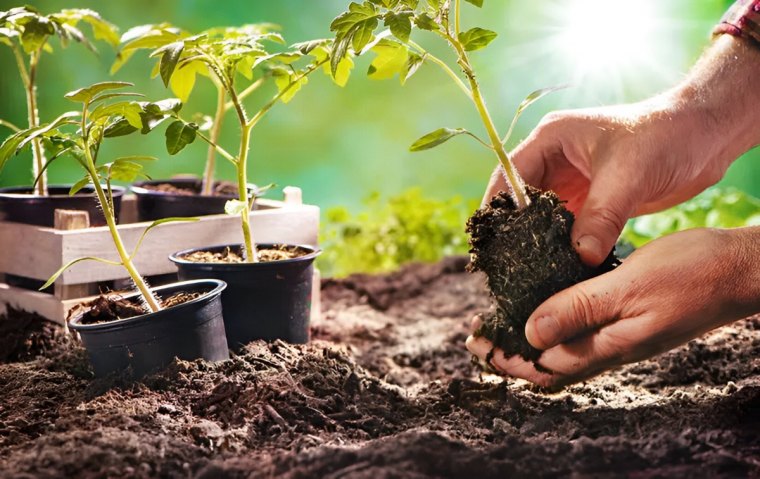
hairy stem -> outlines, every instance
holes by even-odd
[[[151,312],[159,312],[162,308],[160,303],[145,281],[136,269],[132,260],[124,245],[121,237],[116,225],[115,214],[112,204],[112,199],[109,186],[109,196],[103,190],[91,152],[89,142],[87,138],[87,131],[86,126],[88,105],[85,104],[83,111],[81,126],[83,134],[84,146],[83,150],[86,160],[86,168],[105,218],[115,247],[120,258],[122,264],[127,271]]]
[[[208,149],[206,163],[202,182],[201,195],[209,195],[213,194],[215,169],[216,147],[221,131],[221,127],[225,111],[225,103],[226,93],[224,89],[221,85],[217,85],[217,106],[210,135],[210,143]]]
[[[247,163],[252,127],[248,125],[242,125],[242,131],[237,172],[239,200],[248,206],[247,169]],[[250,212],[247,207],[241,214],[243,235],[244,239],[246,255],[245,254],[246,261],[255,263],[259,261],[258,252],[255,245],[250,225]]]
[[[28,75],[28,82],[26,85],[26,95],[27,103],[29,128],[35,128],[39,126],[39,116],[37,104],[36,77],[38,60],[41,53],[41,48],[31,54]],[[35,189],[35,193],[40,196],[47,196],[47,174],[45,170],[45,166],[46,160],[40,139],[35,137],[32,141],[33,165],[33,178],[39,178]]]
[[[453,34],[445,33],[445,37],[454,49],[459,60],[458,62],[469,82],[472,93],[472,99],[477,109],[488,135],[492,147],[496,154],[511,188],[511,194],[518,210],[527,207],[530,203],[523,181],[507,153],[488,109],[479,84],[464,47],[458,38],[459,30]],[[454,7],[457,14],[456,22],[458,26],[458,13],[461,0],[455,0]]]

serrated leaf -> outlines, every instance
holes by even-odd
[[[76,12],[85,23],[89,24],[92,29],[94,38],[106,41],[113,46],[118,46],[120,41],[117,27],[106,21],[95,11],[88,9],[77,9]]]
[[[371,49],[377,56],[370,65],[368,72],[370,78],[379,80],[392,78],[396,73],[400,74],[407,64],[409,52],[406,46],[394,41],[384,40]]]
[[[279,68],[272,71],[275,83],[281,95],[280,100],[284,103],[289,103],[300,90],[305,85],[308,83],[308,77],[300,75],[301,74],[291,72],[283,68]]]
[[[421,137],[410,146],[410,151],[415,152],[433,148],[443,143],[456,136],[469,133],[468,131],[462,128],[453,129],[449,128],[440,128]]]
[[[410,52],[408,60],[406,64],[402,70],[400,74],[400,80],[402,85],[404,85],[408,79],[412,77],[416,73],[419,68],[424,62],[424,58],[419,55],[415,53]]]
[[[128,82],[114,81],[104,82],[96,83],[90,86],[78,89],[70,92],[65,95],[66,98],[72,101],[85,103],[89,101],[98,94],[104,91],[134,86],[134,84]]]
[[[475,27],[467,31],[459,33],[458,38],[466,51],[475,51],[484,48],[497,37],[497,33],[490,30],[477,27]]]
[[[136,162],[120,158],[107,165],[108,167],[108,178],[114,180],[128,182],[132,182],[139,177],[143,169],[143,165],[138,162]]]
[[[233,199],[226,201],[224,210],[226,214],[232,216],[240,216],[244,214],[248,211],[248,206],[247,202],[243,202],[239,200]]]
[[[186,123],[180,120],[177,120],[170,124],[165,133],[166,141],[166,146],[167,152],[171,155],[177,154],[189,144],[193,143],[196,137],[198,128],[197,125],[190,123]]]
[[[47,124],[40,125],[40,126],[28,131],[32,131],[29,135],[25,137],[17,147],[17,149],[21,149],[35,139],[48,133],[59,127],[67,121],[72,118],[78,117],[81,113],[72,111],[71,112],[67,112],[61,115],[51,122]]]
[[[406,11],[398,13],[390,12],[385,16],[384,25],[390,28],[390,30],[395,37],[404,42],[408,42],[411,32],[412,26],[411,21],[412,11]]]
[[[20,42],[25,53],[30,54],[40,49],[47,40],[49,36],[55,33],[55,28],[50,20],[43,16],[35,15],[24,20],[23,26],[23,30],[20,38]]]
[[[432,31],[437,31],[441,28],[435,21],[435,20],[426,13],[419,13],[414,18],[414,22],[417,27],[423,30]]]
[[[90,121],[93,122],[118,116],[123,117],[132,126],[136,129],[140,129],[144,126],[140,114],[144,111],[138,102],[118,102],[109,105],[103,104],[99,105],[90,115]]]
[[[184,49],[184,42],[178,41],[165,46],[163,49],[159,69],[162,80],[165,86],[169,87],[170,80]]]
[[[194,61],[185,63],[176,69],[171,77],[169,85],[173,93],[183,102],[187,102],[194,87],[197,73],[206,73],[207,67],[202,61]]]

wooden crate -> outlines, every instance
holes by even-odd
[[[85,256],[96,256],[115,261],[119,260],[106,226],[67,230],[0,221],[0,273],[45,281],[66,262]],[[176,266],[168,260],[169,254],[191,248],[241,242],[242,235],[239,218],[222,214],[202,217],[196,222],[168,223],[157,227],[149,232],[135,259],[135,265],[144,277],[176,273]],[[54,295],[0,283],[0,303],[3,309],[9,305],[39,314],[54,321],[63,322],[69,309],[98,291],[96,286],[101,282],[128,279],[123,268],[89,261],[76,264],[65,271],[56,282]],[[250,213],[252,232],[257,243],[289,243],[311,245],[318,245],[319,207],[302,204],[300,188],[288,187],[283,201],[261,199],[257,201],[258,208]],[[148,223],[129,222],[135,217],[135,197],[126,196],[122,206],[122,224],[118,228],[127,249],[131,251]],[[314,310],[319,310],[318,281],[316,291]]]

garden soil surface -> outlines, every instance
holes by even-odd
[[[75,342],[61,340],[58,332],[26,318],[25,326],[33,340],[0,338],[3,351],[0,367],[0,477],[259,477],[328,478],[621,476],[634,477],[760,477],[760,317],[745,319],[655,359],[625,367],[548,396],[524,382],[480,375],[463,346],[471,317],[489,308],[483,277],[464,273],[466,259],[452,258],[436,264],[410,266],[394,274],[323,281],[323,318],[312,327],[313,341],[307,346],[254,342],[231,360],[216,364],[178,361],[137,383],[123,375],[94,380],[84,352]]]

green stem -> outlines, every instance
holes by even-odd
[[[472,99],[477,109],[488,135],[489,140],[505,173],[507,181],[510,186],[513,199],[518,210],[526,207],[531,203],[527,195],[524,183],[517,170],[508,155],[505,149],[489,111],[467,54],[458,38],[458,30],[453,36],[447,32],[445,36],[456,52],[463,71],[469,82],[472,93]],[[460,0],[455,0],[455,10],[459,11]]]
[[[267,78],[266,76],[262,76],[253,83],[244,89],[238,96],[239,101],[242,101],[259,88],[264,83]],[[228,101],[224,106],[224,110],[227,111],[234,107],[233,101]]]
[[[247,163],[252,126],[246,125],[242,125],[242,132],[237,173],[239,200],[248,206],[247,169]],[[258,252],[255,245],[250,225],[250,213],[248,207],[241,213],[243,235],[244,239],[246,255],[245,254],[246,262],[254,263],[259,262]]]
[[[15,134],[21,131],[21,129],[12,123],[4,120],[0,119],[0,125],[12,130]]]
[[[237,159],[218,144],[213,142],[210,138],[204,135],[199,131],[195,134],[212,147],[224,158],[234,164],[237,164]]]
[[[216,147],[221,131],[221,127],[225,111],[225,104],[226,92],[222,86],[218,83],[217,88],[217,106],[210,135],[210,143],[208,148],[207,157],[202,183],[201,195],[209,195],[213,194],[215,166]]]
[[[38,60],[41,53],[41,48],[31,54],[28,76],[28,82],[26,86],[26,92],[29,128],[35,128],[39,126],[39,116],[37,104],[37,99],[36,84],[35,84]],[[45,171],[45,165],[46,161],[40,139],[36,138],[32,140],[33,166],[33,178],[39,178],[36,188],[36,194],[40,196],[47,196],[47,175]]]
[[[137,270],[131,258],[124,245],[116,225],[115,214],[109,197],[103,190],[95,164],[90,151],[86,128],[87,112],[88,105],[85,104],[83,111],[81,126],[82,130],[84,147],[83,149],[86,160],[86,167],[108,226],[113,242],[121,261],[121,263],[127,271],[152,313],[162,310],[160,303]]]
[[[441,68],[455,83],[465,94],[472,101],[472,93],[466,85],[456,73],[442,60],[428,52],[418,44],[410,40],[407,44],[417,50],[422,57],[428,59]]]

